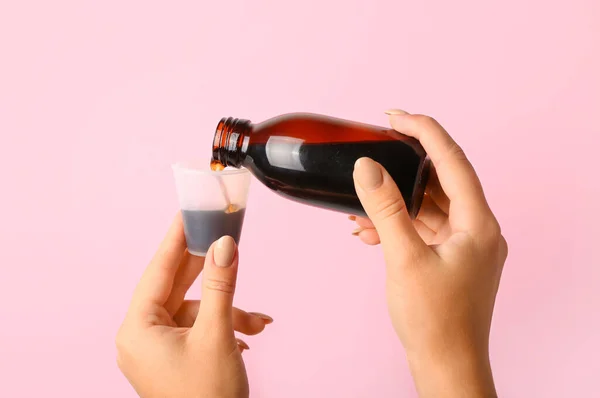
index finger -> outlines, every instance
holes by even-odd
[[[182,218],[179,211],[170,228],[150,263],[144,272],[134,292],[132,302],[132,309],[149,308],[146,306],[163,306],[166,302],[170,295],[177,270],[185,252],[186,244]]]
[[[397,131],[414,138],[418,139],[430,158],[435,168],[442,188],[450,201],[450,222],[459,228],[470,229],[479,225],[482,219],[481,214],[486,214],[490,211],[485,197],[481,183],[473,167],[460,147],[437,121],[427,116],[421,115],[399,114],[391,114],[390,119],[391,126]]]

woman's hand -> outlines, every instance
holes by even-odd
[[[211,246],[205,258],[193,256],[187,252],[181,216],[178,215],[164,240],[135,290],[129,310],[116,338],[119,367],[137,392],[142,398],[187,397],[248,397],[249,391],[247,376],[241,354],[249,346],[234,336],[234,330],[250,336],[260,333],[272,319],[260,313],[247,313],[232,306],[238,266],[237,248],[232,237],[224,237]],[[185,294],[203,269],[202,302],[184,300]]]
[[[501,233],[500,227],[486,201],[482,187],[475,171],[462,150],[436,121],[426,116],[406,114],[402,111],[389,111],[393,129],[419,140],[430,157],[435,169],[430,181],[420,214],[414,221],[410,219],[400,192],[391,177],[378,163],[366,158],[359,159],[355,166],[354,176],[357,193],[369,218],[355,218],[360,228],[355,233],[367,244],[382,244],[387,266],[387,289],[388,305],[393,325],[405,348],[418,391],[422,397],[492,397],[496,395],[488,355],[489,336],[493,309],[503,267],[507,254],[507,244]]]

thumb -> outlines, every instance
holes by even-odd
[[[229,236],[224,236],[210,246],[206,257],[202,280],[202,298],[200,308],[193,329],[202,334],[218,332],[230,332],[233,337],[232,308],[237,276],[238,264],[238,253],[236,244],[233,238]]]
[[[355,188],[362,205],[368,216],[373,223],[380,237],[385,256],[388,264],[396,262],[399,255],[414,259],[416,254],[422,253],[428,248],[416,231],[409,215],[402,195],[394,181],[387,171],[378,163],[369,158],[362,157],[356,161],[353,173]]]

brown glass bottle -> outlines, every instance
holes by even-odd
[[[300,203],[360,216],[366,215],[355,191],[352,174],[356,160],[362,157],[368,157],[382,164],[394,179],[402,194],[411,217],[416,217],[421,204],[429,174],[430,162],[423,148],[417,140],[390,129],[316,114],[294,113],[279,116],[254,125],[248,119],[222,118],[217,127],[214,138],[211,165],[214,170],[229,166],[237,168],[245,167],[261,182],[276,193]]]

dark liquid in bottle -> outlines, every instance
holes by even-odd
[[[245,208],[238,209],[231,205],[226,210],[182,210],[182,214],[184,226],[188,249],[192,254],[203,255],[207,252],[211,244],[222,237],[226,235],[230,236],[239,244],[240,237],[245,214]]]
[[[356,193],[353,180],[354,163],[361,157],[368,157],[380,163],[395,180],[404,197],[408,209],[419,208],[421,203],[413,203],[414,199],[420,200],[421,195],[412,195],[420,184],[415,184],[420,164],[422,160],[409,145],[402,141],[371,141],[373,142],[301,143],[291,155],[278,160],[271,152],[266,144],[254,144],[248,150],[248,155],[265,176],[263,181],[267,186],[283,196],[301,203],[327,208],[348,214],[366,215]],[[420,179],[427,181],[427,173],[421,173]]]
[[[430,163],[424,149],[417,140],[390,129],[316,114],[297,113],[281,115],[257,124],[244,119],[224,118],[218,124],[213,142],[212,167],[230,166],[247,168],[262,183],[282,196],[298,202],[349,214],[366,215],[356,193],[352,177],[355,163],[360,157],[369,157],[382,165],[389,173],[402,193],[410,216],[415,218],[420,207],[429,173]]]

